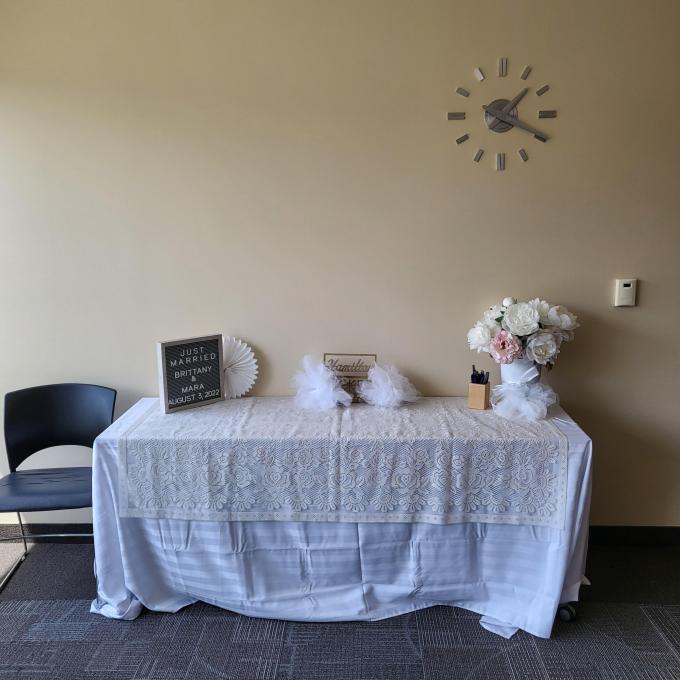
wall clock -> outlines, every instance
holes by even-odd
[[[530,98],[531,87],[524,87],[518,92],[511,92],[511,98],[496,98],[482,105],[479,114],[483,116],[485,127],[490,134],[486,144],[493,147],[494,135],[505,133],[514,128],[526,134],[528,138],[543,143],[547,142],[550,137],[543,129],[537,129],[532,122],[527,122],[531,116],[525,113],[521,117],[518,109],[521,102],[523,111],[531,111]],[[503,57],[498,60],[498,78],[507,78],[509,73],[509,58]],[[506,169],[506,153],[499,151],[494,153],[495,170],[502,171]],[[557,117],[557,110],[539,109],[535,115],[539,119],[553,119]],[[447,113],[448,121],[466,121],[468,115],[466,111],[456,111]],[[533,96],[542,97],[551,90],[547,83],[533,89]],[[478,163],[486,152],[482,146],[476,148],[471,160]],[[529,151],[522,147],[517,149],[518,156],[524,163],[529,160]],[[525,66],[519,76],[520,80],[527,81],[532,71],[531,66]],[[470,139],[470,133],[466,132],[455,139],[457,146],[462,145]],[[474,76],[480,83],[487,78],[480,67],[474,69]],[[462,98],[468,98],[471,93],[460,85],[454,92]]]

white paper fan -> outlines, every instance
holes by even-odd
[[[224,357],[226,398],[235,398],[243,396],[253,387],[258,375],[258,366],[253,350],[245,343],[237,338],[227,336],[224,340]]]

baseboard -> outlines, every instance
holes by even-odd
[[[618,545],[649,546],[680,546],[680,527],[628,526],[591,526],[589,530],[589,545],[594,546]],[[92,524],[25,524],[24,528],[28,537],[34,534],[92,533]],[[55,535],[40,538],[30,539],[35,542],[64,543],[92,543],[92,537],[63,538]],[[21,540],[19,536],[19,524],[1,524],[0,529],[0,538],[18,536],[17,541]]]
[[[55,535],[67,533],[91,534],[93,529],[91,524],[63,524],[48,523],[44,524],[24,524],[24,532],[31,542],[38,543],[93,543],[93,536],[79,537],[62,537]],[[16,537],[17,542],[21,542],[20,528],[18,524],[4,524],[0,525],[0,537],[5,538]],[[50,536],[35,538],[30,537],[36,534],[50,534]]]
[[[589,530],[589,546],[619,546],[623,545],[638,546],[680,546],[680,527],[670,526],[591,526]]]

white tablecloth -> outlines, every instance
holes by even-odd
[[[483,614],[482,626],[509,637],[518,627],[541,637],[549,637],[558,603],[577,600],[585,563],[590,493],[591,441],[561,409],[554,409],[551,420],[568,438],[566,506],[562,527],[465,522],[456,524],[259,521],[216,521],[121,517],[119,510],[119,439],[149,408],[152,401],[144,398],[99,437],[94,446],[93,503],[98,597],[91,610],[112,618],[136,618],[144,605],[151,610],[172,612],[200,600],[247,615],[309,621],[375,620],[438,604],[455,605]]]

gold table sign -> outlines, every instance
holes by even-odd
[[[360,382],[367,379],[369,370],[377,361],[377,354],[353,354],[331,353],[324,353],[324,364],[330,368],[338,376],[341,387],[351,395],[355,403],[363,401],[357,394],[357,387]]]

